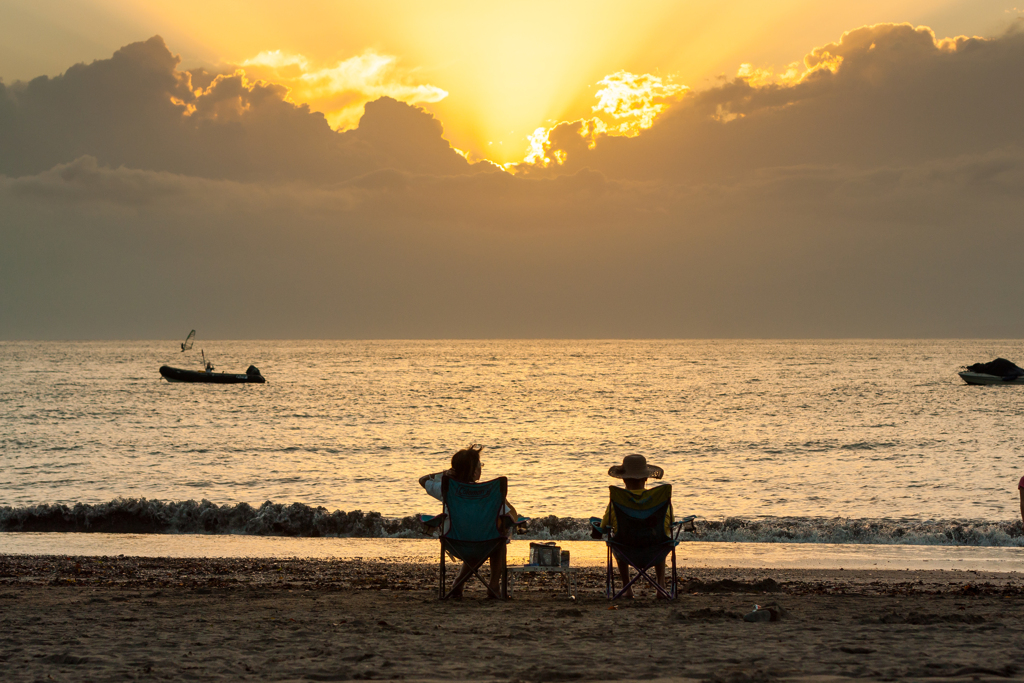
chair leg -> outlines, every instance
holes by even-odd
[[[443,541],[441,545],[440,568],[439,599],[444,599],[445,597],[446,572],[445,553]]]
[[[452,595],[459,587],[464,585],[470,581],[472,577],[476,577],[487,590],[489,594],[500,597],[492,592],[487,582],[485,582],[479,572],[484,562],[481,562],[470,569],[466,575],[460,581],[459,576],[462,574],[457,575],[451,587],[447,592],[442,594],[441,599],[446,599]]]
[[[657,570],[655,564],[644,566],[627,562],[628,566],[633,568],[637,574],[631,579],[623,578],[624,585],[619,591],[614,591],[614,576],[611,570],[611,561],[609,557],[609,571],[607,580],[609,588],[608,597],[613,600],[623,596],[636,583],[642,578],[654,588],[659,596],[669,599],[674,599],[676,595],[677,574],[675,553],[674,548],[671,552],[672,556],[672,582],[670,587],[666,589],[657,579]],[[667,562],[667,555],[658,562]],[[655,570],[655,577],[651,576],[649,572]]]
[[[651,578],[647,577],[644,570],[637,570],[636,575],[624,585],[622,589],[617,592],[612,596],[611,600],[617,599],[623,595],[628,590],[642,577],[647,578],[650,582]]]
[[[614,593],[614,578],[612,566],[612,552],[610,546],[608,546],[607,553],[607,566],[606,589],[606,597],[612,600]]]
[[[507,581],[508,577],[507,568],[501,573],[499,580],[499,587],[497,592],[491,589],[489,582],[485,582],[479,573],[479,569],[482,568],[483,562],[473,571],[476,577],[486,589],[489,596],[500,599],[507,599],[508,595],[507,590]],[[491,568],[492,576],[495,569]]]
[[[627,589],[631,588],[636,582],[643,578],[654,587],[657,593],[668,598],[674,597],[665,589],[661,586],[655,578],[653,578],[647,573],[651,568],[642,569],[635,565],[633,567],[637,573],[623,588],[614,595],[613,600],[623,595]]]
[[[499,580],[499,585],[497,589],[492,589],[488,582],[484,581],[480,573],[483,564],[489,560],[491,556],[484,556],[474,565],[470,565],[464,560],[463,570],[457,574],[451,587],[446,590],[446,558],[448,551],[442,538],[440,565],[439,599],[446,599],[452,596],[459,588],[463,586],[475,576],[487,590],[489,596],[500,599],[508,597],[508,571],[506,562],[504,568],[498,576]],[[492,559],[491,568],[491,579],[495,578],[494,569],[494,563]],[[457,559],[456,555],[451,555],[453,560]]]
[[[479,579],[480,579],[479,575],[476,569],[467,574],[460,582],[457,577],[448,593],[449,596],[454,593],[456,589],[467,584],[474,575]]]
[[[674,547],[671,554],[672,556],[672,575],[671,594],[671,598],[674,599],[677,597],[677,576],[676,553]]]

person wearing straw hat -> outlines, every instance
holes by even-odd
[[[623,480],[624,488],[636,495],[640,495],[646,490],[647,480],[651,478],[660,480],[664,475],[664,471],[661,467],[648,464],[645,457],[640,454],[631,454],[624,457],[621,465],[612,466],[608,471],[609,476]],[[601,523],[602,528],[616,527],[615,513],[613,505],[609,503]],[[629,584],[629,565],[616,555],[616,560],[623,585]],[[657,581],[661,586],[666,587],[665,578],[666,564],[664,558],[655,568]],[[665,535],[670,537],[674,518],[670,504],[668,513],[665,517]],[[633,598],[633,593],[631,588],[624,593],[624,597]],[[600,539],[600,533],[595,536]]]

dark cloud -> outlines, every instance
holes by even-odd
[[[131,47],[144,54],[76,67],[62,77],[11,86],[0,100],[4,122],[36,110],[49,122],[30,129],[40,136],[65,118],[74,131],[19,158],[23,170],[0,178],[0,338],[176,338],[181,328],[202,327],[208,338],[699,337],[1022,337],[1024,326],[1013,314],[1023,289],[1017,255],[1024,250],[1024,140],[1018,123],[1024,58],[1020,34],[937,45],[928,32],[898,25],[862,28],[810,54],[808,65],[843,58],[838,70],[821,69],[797,84],[760,86],[740,78],[686,97],[635,139],[597,136],[593,150],[572,123],[551,133],[567,164],[517,175],[476,171],[447,146],[439,123],[421,110],[387,99],[369,105],[358,130],[334,134],[319,117],[287,102],[274,84],[245,85],[235,74],[205,75],[201,94],[157,40]],[[115,101],[152,113],[142,124],[124,113],[119,127],[101,127],[103,102]],[[122,94],[108,83],[138,78],[149,73],[151,91]],[[79,98],[87,125],[47,112],[46,101],[74,109]],[[149,140],[154,120],[168,138]]]
[[[1018,113],[1024,108],[1024,33],[1015,30],[993,40],[963,38],[937,42],[929,29],[890,24],[859,28],[844,35],[840,41],[814,50],[805,60],[808,68],[816,69],[797,84],[755,85],[739,77],[720,86],[686,96],[637,138],[598,136],[593,149],[588,149],[576,132],[579,123],[564,124],[552,134],[552,150],[565,150],[568,159],[563,167],[553,166],[542,173],[574,172],[583,166],[597,169],[611,177],[662,178],[691,182],[742,175],[759,168],[808,164],[865,166],[903,164],[1024,144],[1024,130]],[[820,66],[841,60],[834,72]]]
[[[241,73],[215,75],[199,70],[194,73],[178,70],[179,58],[171,54],[160,37],[121,48],[110,59],[75,65],[59,76],[0,86],[0,173],[11,176],[34,174],[85,155],[93,156],[102,164],[217,178],[244,180],[297,180],[332,183],[386,167],[418,172],[444,174],[473,172],[473,168],[443,139],[441,124],[421,109],[385,97],[369,105],[358,129],[341,134],[331,130],[323,116],[285,100],[287,92],[281,85],[246,81]]]
[[[1021,288],[1017,255],[1024,247],[1018,219],[1024,210],[1024,151],[1011,150],[879,170],[810,166],[763,170],[738,183],[694,185],[615,181],[591,170],[555,178],[526,180],[501,174],[432,177],[385,170],[335,187],[209,180],[164,173],[102,167],[88,157],[31,177],[0,180],[0,201],[7,224],[0,259],[0,336],[7,338],[169,338],[185,323],[224,338],[337,337],[390,338],[513,337],[1017,337],[1024,329],[1012,315]]]

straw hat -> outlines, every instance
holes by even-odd
[[[608,472],[609,476],[622,479],[645,479],[649,478],[660,479],[664,476],[663,468],[656,466],[647,464],[646,458],[642,455],[638,454],[624,456],[622,466],[612,466]]]

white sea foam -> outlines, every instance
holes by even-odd
[[[57,532],[163,534],[223,534],[261,536],[364,538],[428,538],[431,534],[415,517],[389,518],[375,512],[329,510],[300,503],[280,504],[267,501],[256,509],[248,504],[218,505],[207,500],[172,502],[122,498],[102,504],[44,505],[20,508],[0,507],[0,532]],[[685,534],[683,539],[726,543],[772,543],[1013,547],[1024,547],[1021,521],[996,523],[976,520],[917,520],[785,518],[756,519],[728,518],[724,520],[698,520],[695,534]],[[585,540],[591,537],[588,519],[549,516],[529,520],[518,537],[531,540]]]

